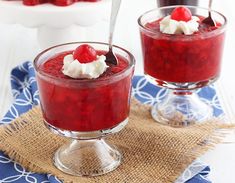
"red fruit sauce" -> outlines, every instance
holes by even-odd
[[[72,54],[72,51],[62,53],[50,58],[39,67],[39,70],[56,78],[46,79],[42,76],[38,74],[38,85],[40,92],[40,97],[44,119],[50,124],[60,129],[74,131],[92,131],[108,129],[117,125],[123,121],[128,117],[131,86],[132,72],[124,77],[120,77],[119,73],[115,78],[115,74],[127,69],[129,65],[128,61],[123,57],[117,55],[118,61],[119,62],[117,66],[113,65],[109,65],[109,67],[98,79],[72,79],[62,73],[63,59],[65,55]],[[97,51],[98,56],[106,53],[102,51]]]
[[[175,35],[165,34],[160,32],[160,27],[159,23],[161,19],[146,24],[145,27],[149,30],[151,30],[151,33],[141,29],[141,39],[143,52],[144,62],[144,68],[145,74],[149,75],[154,78],[161,84],[161,81],[178,83],[193,82],[201,82],[216,78],[220,73],[222,53],[223,52],[224,32],[222,31],[215,30],[222,26],[219,22],[215,27],[209,26],[201,23],[201,20],[205,18],[200,16],[200,22],[199,31],[194,33],[193,35]]]

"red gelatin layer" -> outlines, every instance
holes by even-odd
[[[144,68],[145,74],[149,75],[159,81],[172,82],[177,83],[194,82],[207,81],[214,78],[218,77],[220,72],[224,38],[224,32],[216,33],[215,34],[215,30],[222,26],[218,23],[216,27],[212,27],[204,25],[200,22],[199,31],[191,35],[174,35],[164,34],[160,32],[159,20],[152,22],[145,25],[147,29],[151,30],[151,33],[141,30],[141,37],[144,61]],[[204,17],[200,17],[201,21]]]
[[[64,75],[61,71],[63,63],[63,57],[68,54],[72,54],[72,50],[71,52],[65,52],[48,59],[45,63],[40,66],[39,70],[40,70],[47,74],[57,78],[58,79],[45,79],[45,77],[38,74],[38,85],[40,92],[40,97],[44,119],[50,124],[61,129],[73,131],[91,131],[108,129],[117,125],[126,119],[129,113],[131,83],[132,73],[131,73],[120,79],[120,77],[113,77],[115,74],[124,70],[128,67],[129,63],[125,58],[118,56],[119,63],[117,66],[111,65],[109,67],[103,75],[96,79],[89,80],[85,79],[84,82],[80,79],[72,79]],[[98,55],[105,53],[99,50]],[[103,80],[110,78],[108,82]]]

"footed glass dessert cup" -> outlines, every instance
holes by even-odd
[[[69,143],[65,144],[56,151],[54,157],[54,163],[57,168],[66,173],[77,176],[95,176],[104,174],[113,170],[119,166],[122,156],[118,149],[104,140],[104,137],[120,131],[127,124],[130,107],[131,83],[134,70],[135,59],[129,52],[122,48],[114,46],[113,50],[117,57],[119,62],[118,66],[110,65],[103,75],[95,79],[73,79],[64,75],[61,71],[63,61],[63,57],[80,45],[84,44],[88,44],[94,48],[99,55],[107,53],[108,45],[104,43],[88,42],[78,42],[60,45],[50,48],[44,51],[37,56],[34,61],[34,66],[36,70],[36,74],[40,97],[42,111],[45,125],[51,131],[62,136],[73,139]]]
[[[197,94],[197,90],[213,83],[217,80],[220,74],[226,24],[227,20],[221,13],[211,10],[212,17],[216,22],[216,27],[212,27],[206,24],[202,24],[202,20],[208,16],[209,9],[192,6],[184,6],[190,10],[193,16],[197,16],[199,20],[197,20],[199,24],[198,31],[190,35],[182,34],[168,34],[160,32],[160,21],[175,9],[182,6],[167,6],[148,11],[138,18],[138,22],[140,30],[142,50],[143,54],[144,72],[149,81],[161,87],[166,88],[167,96],[161,101],[156,103],[151,110],[152,116],[156,121],[162,124],[177,127],[181,127],[203,122],[209,119],[213,116],[213,112],[212,107],[200,99]]]

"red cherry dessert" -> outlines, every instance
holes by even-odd
[[[144,63],[144,70],[147,75],[155,79],[158,84],[161,85],[166,82],[181,83],[196,83],[198,82],[205,83],[218,77],[220,72],[224,38],[224,31],[220,31],[222,26],[220,22],[216,22],[216,26],[205,25],[202,21],[205,17],[198,15],[194,15],[197,24],[198,22],[198,30],[189,35],[183,33],[179,33],[177,29],[175,30],[176,34],[163,33],[161,30],[161,22],[164,17],[153,20],[142,25],[140,29]],[[185,7],[179,7],[174,9],[169,17],[176,24],[183,30],[189,30],[184,26],[193,19],[193,17],[189,9]]]
[[[46,3],[50,3],[55,5],[58,6],[68,6],[74,3],[79,2],[97,2],[101,0],[23,0],[23,4],[29,6],[33,6]]]
[[[65,75],[62,71],[65,56],[70,54],[82,64],[91,63],[98,56],[103,55],[107,52],[100,50],[96,50],[92,47],[86,44],[84,44],[74,50],[62,52],[48,58],[39,65],[37,77],[43,116],[47,123],[53,126],[64,130],[85,132],[108,129],[116,126],[128,118],[129,112],[131,84],[133,69],[129,60],[118,54],[117,53],[118,65],[107,64],[108,66],[105,72],[98,77],[93,79],[79,78],[75,79]]]

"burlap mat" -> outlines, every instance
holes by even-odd
[[[65,182],[88,183],[109,183],[113,182],[118,183],[166,183],[174,182],[193,160],[200,156],[222,140],[223,135],[219,129],[226,127],[215,121],[189,127],[185,128],[175,128],[159,125],[152,120],[148,107],[141,105],[135,101],[132,101],[129,123],[122,131],[115,135],[110,136],[109,140],[121,149],[123,154],[123,161],[120,167],[112,172],[102,176],[90,178],[76,177],[65,174],[55,168],[53,164],[52,158],[55,150],[68,140],[55,135],[47,130],[44,126],[40,108],[36,107],[9,124],[0,127],[0,149],[2,150],[13,159],[18,162],[26,168],[31,171],[42,173],[50,173],[56,176]]]

